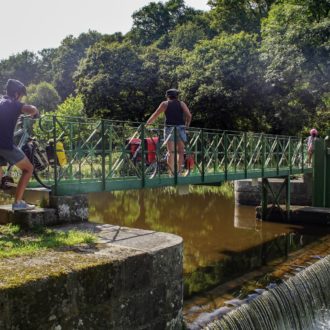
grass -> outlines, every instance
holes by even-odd
[[[34,229],[27,231],[23,230],[20,226],[11,224],[7,225],[0,225],[0,258],[15,257],[25,255],[32,255],[44,250],[50,249],[54,249],[82,244],[91,244],[95,243],[96,238],[92,233],[76,230],[62,231],[52,230],[48,228],[40,227],[35,227]]]

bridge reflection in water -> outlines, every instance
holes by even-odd
[[[150,129],[139,123],[89,119],[76,117],[67,117],[45,116],[40,119],[40,129],[36,132],[41,141],[53,140],[55,146],[62,142],[68,162],[60,164],[56,156],[54,165],[40,173],[43,180],[49,184],[56,195],[69,195],[92,192],[148,188],[166,186],[194,184],[217,184],[224,181],[251,178],[261,178],[287,176],[293,174],[300,174],[312,171],[305,164],[306,154],[303,140],[295,137],[260,134],[249,132],[239,132],[192,128],[186,129],[189,138],[185,151],[185,167],[183,176],[178,175],[179,169],[175,168],[171,174],[166,164],[166,142],[163,138],[163,127]],[[176,128],[173,128],[174,141],[177,139]],[[173,153],[178,154],[176,148]]]

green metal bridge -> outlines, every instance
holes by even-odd
[[[39,173],[40,179],[51,187],[53,193],[58,196],[95,192],[135,189],[184,185],[217,185],[224,181],[258,178],[283,177],[312,172],[312,168],[306,165],[306,147],[303,139],[289,136],[279,136],[246,132],[223,131],[209,129],[191,128],[187,129],[188,139],[185,150],[185,164],[184,175],[179,176],[177,167],[171,174],[166,163],[166,143],[163,139],[163,127],[149,129],[140,123],[100,120],[72,117],[44,116],[40,121],[39,127],[34,127],[34,133],[38,138],[40,145],[45,146],[47,141],[51,140],[58,154],[52,165]],[[37,187],[37,182],[31,180],[30,187]],[[177,135],[173,127],[174,140]],[[174,153],[178,153],[175,148]]]

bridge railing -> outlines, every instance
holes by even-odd
[[[143,124],[138,123],[70,117],[44,116],[41,120],[38,134],[45,140],[52,140],[58,154],[64,151],[57,147],[62,144],[66,157],[66,162],[56,157],[53,166],[41,174],[46,181],[54,185],[55,189],[64,184],[98,182],[100,190],[107,190],[110,185],[117,186],[120,190],[120,185],[136,187],[164,185],[188,182],[198,183],[248,178],[300,173],[304,170],[305,156],[305,146],[302,140],[296,137],[278,136],[248,132],[240,132],[193,128],[187,129],[188,140],[185,147],[185,158],[183,170],[177,168],[177,163],[173,172],[167,165],[167,141],[164,140],[163,127],[147,127]],[[175,128],[173,128],[174,143],[179,138]],[[173,152],[178,156],[178,151],[175,146]],[[188,174],[182,178],[178,173]]]

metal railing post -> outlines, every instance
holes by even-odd
[[[113,148],[112,150],[113,146],[113,137],[112,139],[113,132],[113,125],[111,122],[109,130],[109,165],[108,163],[109,167],[109,172],[107,173],[112,173],[112,160]],[[111,178],[111,175],[110,176]]]
[[[247,178],[247,169],[248,171],[247,166],[248,165],[247,158],[248,157],[247,150],[247,132],[244,132],[244,177]]]
[[[224,162],[225,170],[224,177],[227,182],[228,174],[228,144],[227,137],[227,133],[225,130],[224,135]]]
[[[202,182],[206,181],[205,180],[205,156],[204,139],[204,130],[202,127],[201,132],[201,152],[202,164],[201,168],[202,172],[201,174]]]
[[[276,137],[276,172],[278,176],[279,174],[279,164],[280,160],[279,153],[280,152],[279,149],[279,140],[277,134]]]
[[[102,190],[105,191],[106,187],[106,182],[105,182],[106,177],[105,170],[105,123],[103,119],[101,119],[101,134],[102,152],[102,186]]]
[[[303,173],[304,171],[304,140],[305,139],[301,138],[301,169]]]
[[[57,145],[56,126],[56,116],[52,116],[53,120],[53,131],[54,149],[54,192],[56,196],[58,192],[58,185],[57,168],[58,167],[57,160]]]
[[[142,167],[141,180],[142,188],[146,187],[145,186],[145,126],[142,122],[141,127],[141,146],[142,146],[141,150],[142,154],[141,161],[141,169]]]
[[[73,142],[74,138],[72,137],[74,136],[73,129],[73,124],[74,123],[70,122],[70,130],[69,128],[70,136],[70,159],[73,159],[74,155],[74,151]],[[70,177],[72,180],[73,176],[73,165],[71,161],[69,163],[69,169]]]
[[[291,137],[289,137],[289,150],[288,148],[289,156],[289,172],[291,175],[292,171],[292,144],[291,146],[292,142]]]
[[[264,170],[265,164],[265,151],[266,153],[265,146],[265,138],[263,132],[261,135],[261,145],[262,143],[261,148],[262,148],[261,151],[261,161],[262,165],[261,163],[262,168],[261,169],[261,175],[263,179],[264,175],[265,169]]]

